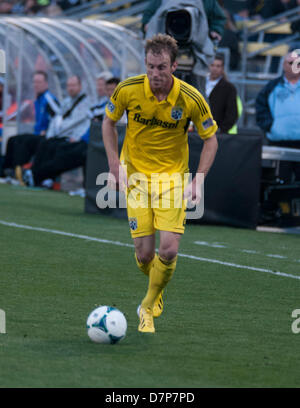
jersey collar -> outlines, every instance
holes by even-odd
[[[168,102],[173,106],[175,105],[180,91],[180,83],[179,79],[172,75],[173,79],[173,85],[167,97],[167,102]],[[148,98],[155,98],[155,97],[150,87],[149,79],[148,79],[147,75],[146,75],[144,83],[145,95]]]

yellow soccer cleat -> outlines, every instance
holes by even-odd
[[[163,295],[163,290],[158,296],[155,301],[153,308],[153,317],[158,317],[162,314],[163,310],[163,305],[164,307],[162,295]]]
[[[139,313],[140,323],[138,327],[138,331],[145,333],[154,333],[155,331],[153,320],[153,314],[150,309],[145,309],[141,307],[140,308]]]

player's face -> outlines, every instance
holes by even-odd
[[[169,92],[173,82],[172,74],[176,70],[177,64],[175,61],[172,65],[169,53],[167,51],[163,51],[159,54],[153,54],[150,50],[146,56],[145,62],[146,66],[147,74],[149,81],[151,89],[154,93],[158,91],[165,91]]]
[[[213,80],[214,80],[220,77],[224,74],[224,69],[223,62],[220,60],[216,59],[210,66],[210,79]]]

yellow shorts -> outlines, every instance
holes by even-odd
[[[182,183],[171,180],[160,179],[153,183],[147,179],[130,187],[127,191],[127,212],[131,234],[133,238],[145,236],[154,234],[156,230],[168,231],[183,234],[184,232],[186,220],[186,200],[182,200],[183,192],[183,187]]]

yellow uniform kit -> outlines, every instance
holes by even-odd
[[[129,179],[137,173],[142,174],[141,181],[128,189],[128,195],[132,191],[132,196],[128,198],[127,209],[130,227],[133,237],[152,235],[156,229],[184,233],[185,208],[184,204],[178,208],[174,203],[178,201],[176,197],[176,191],[182,194],[184,185],[183,180],[184,174],[188,172],[189,149],[188,144],[188,128],[191,121],[194,123],[201,138],[206,139],[212,137],[216,132],[217,126],[213,118],[209,107],[203,97],[195,88],[173,76],[173,86],[166,100],[159,101],[152,93],[147,74],[129,78],[119,84],[107,105],[106,110],[107,116],[114,121],[118,121],[126,110],[127,116],[127,130],[120,158],[121,163],[127,165],[127,175]],[[151,181],[159,179],[168,181],[168,176],[175,175],[170,183],[162,181],[159,191],[156,184],[155,193]],[[157,205],[157,200],[153,199],[153,195],[166,198],[163,202],[171,205]],[[148,205],[137,206],[133,202],[134,198]],[[177,175],[181,176],[182,183],[177,184],[175,180],[179,180]]]

